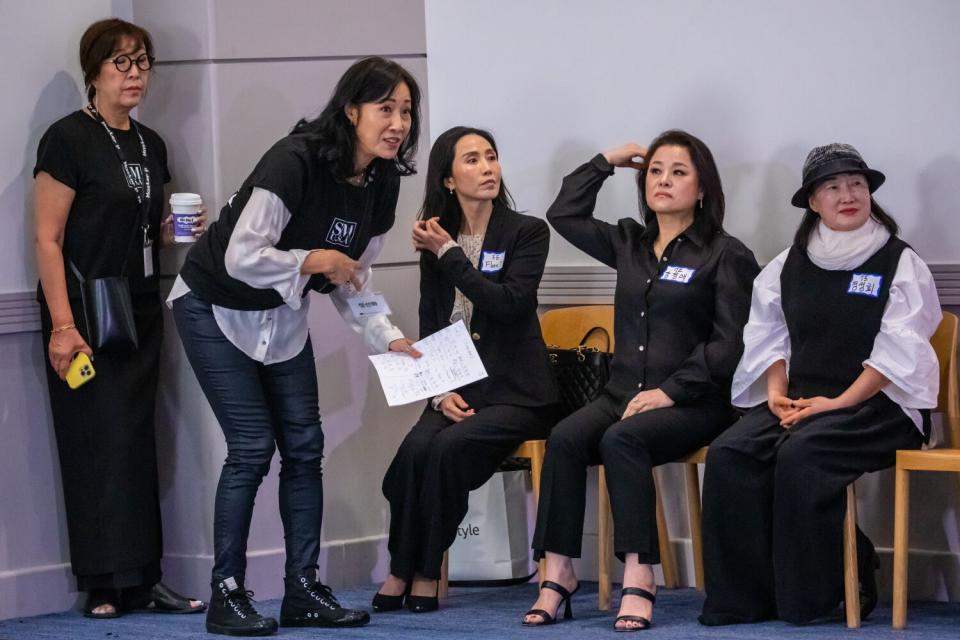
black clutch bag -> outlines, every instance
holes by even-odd
[[[548,345],[549,357],[558,385],[560,399],[559,403],[562,416],[566,416],[586,405],[597,397],[609,380],[612,354],[584,344],[592,333],[599,331],[605,335],[609,346],[609,336],[604,328],[596,327],[586,334],[578,347],[566,349]]]

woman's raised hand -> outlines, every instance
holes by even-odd
[[[424,250],[432,252],[436,255],[444,244],[452,240],[451,235],[439,224],[438,218],[434,217],[424,220],[420,220],[416,221],[413,228],[412,237],[414,248],[418,250]]]
[[[643,161],[647,153],[647,149],[635,143],[627,143],[618,147],[603,152],[605,159],[612,165],[616,167],[622,167],[633,168],[639,170],[644,168]]]

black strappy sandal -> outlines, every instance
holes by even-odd
[[[616,618],[615,623],[621,621],[639,623],[638,626],[619,628],[615,626],[614,629],[618,632],[631,632],[645,630],[650,628],[651,624],[650,620],[644,617],[635,615],[621,615]],[[651,604],[655,603],[656,598],[654,594],[642,588],[636,587],[623,587],[621,594],[621,601],[624,596],[638,596],[649,600]]]
[[[541,586],[541,589],[550,589],[555,591],[561,595],[562,599],[556,610],[554,615],[559,611],[560,605],[565,605],[563,619],[570,619],[573,617],[572,613],[571,598],[580,588],[579,581],[573,590],[569,591],[564,587],[556,582],[545,580]],[[524,626],[534,627],[548,625],[552,624],[558,621],[556,618],[543,609],[531,609],[524,614],[522,622]],[[531,615],[536,615],[542,618],[542,622],[529,622],[524,619]]]

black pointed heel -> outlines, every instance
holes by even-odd
[[[580,586],[579,581],[573,590],[569,591],[564,587],[556,582],[545,580],[541,586],[541,589],[550,589],[555,591],[561,595],[562,599],[553,615],[542,609],[530,609],[523,615],[522,624],[525,626],[533,627],[553,624],[559,620],[555,617],[559,610],[560,604],[564,605],[564,610],[563,619],[573,619],[571,597],[579,590]],[[529,622],[524,619],[531,615],[541,616],[542,622]]]
[[[439,606],[439,600],[438,596],[439,590],[439,582],[437,582],[435,596],[417,596],[409,594],[406,597],[406,605],[409,611],[413,613],[428,613],[438,610]]]
[[[396,595],[386,595],[378,592],[373,598],[372,605],[373,610],[378,613],[396,611],[403,608],[406,594]]]
[[[631,632],[649,629],[652,624],[650,620],[644,617],[635,615],[621,615],[616,618],[615,623],[620,621],[629,622],[636,622],[639,626],[619,628],[615,626],[614,629],[618,632]],[[623,587],[621,593],[621,601],[624,596],[638,596],[649,600],[651,604],[655,603],[656,598],[654,594],[642,588],[636,587]]]

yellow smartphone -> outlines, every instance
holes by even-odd
[[[75,356],[67,372],[66,379],[68,386],[72,389],[76,389],[93,379],[95,376],[95,370],[89,357],[84,352],[78,352]]]

